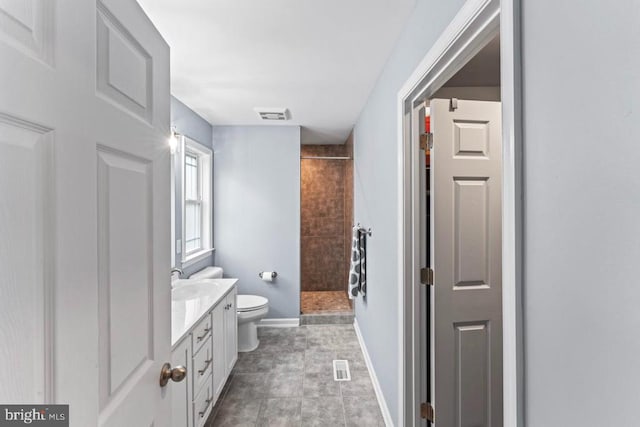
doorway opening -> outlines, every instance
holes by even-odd
[[[426,426],[436,420],[437,425],[522,425],[523,368],[522,357],[521,261],[522,256],[521,173],[521,99],[519,2],[511,0],[479,2],[468,0],[398,93],[400,224],[398,280],[403,284],[400,288],[399,374],[403,380],[399,383],[400,424]],[[498,53],[492,81],[472,82],[468,79],[488,70],[487,54]],[[443,346],[442,336],[448,337],[448,344]],[[449,194],[437,203],[437,198]],[[488,171],[481,168],[492,165]]]
[[[335,323],[342,319],[346,323],[353,322],[353,306],[347,292],[350,258],[353,217],[353,139],[351,136],[343,145],[303,145],[301,151],[301,323]]]
[[[498,33],[433,95],[413,109],[419,123],[419,133],[413,137],[425,152],[424,168],[420,171],[420,224],[418,236],[423,267],[429,272],[420,289],[420,323],[416,324],[417,337],[420,341],[419,371],[421,375],[419,400],[427,416],[421,417],[421,425],[430,425],[436,403],[438,408],[438,420],[447,425],[473,425],[498,427],[502,425],[502,262],[501,228],[502,156],[500,85],[500,39]]]

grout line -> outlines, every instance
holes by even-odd
[[[254,426],[258,426],[259,418],[260,420],[260,415],[262,411],[263,406],[265,405],[266,399],[264,398],[262,399],[260,399],[260,404],[257,412],[255,417]]]
[[[347,424],[346,419],[346,412],[344,402],[344,397],[342,391],[342,383],[339,384],[340,396],[340,400],[342,408],[344,424],[345,426],[346,427]],[[334,357],[337,358],[338,356],[337,350],[334,354]]]
[[[306,381],[306,358],[308,347],[308,330],[305,324],[305,344],[303,354],[303,362],[302,385],[302,391],[300,419],[300,424],[302,427],[303,419],[303,413],[302,413],[305,396],[304,390],[304,386]]]
[[[223,389],[220,396],[218,401],[215,405],[210,416],[210,421],[208,424],[209,427],[213,427],[213,424],[219,413],[225,401],[227,395],[232,385],[234,378],[233,371],[228,379],[228,384],[223,385]],[[218,406],[217,409],[215,406]]]

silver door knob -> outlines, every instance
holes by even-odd
[[[162,388],[167,385],[170,378],[175,382],[179,382],[183,380],[186,376],[187,372],[187,368],[183,366],[176,366],[175,368],[171,368],[171,363],[166,363],[162,366],[159,383]]]

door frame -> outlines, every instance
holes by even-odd
[[[503,315],[503,412],[505,426],[524,426],[523,395],[524,391],[523,320],[522,292],[523,288],[523,232],[522,187],[523,167],[521,43],[520,0],[467,0],[399,91],[397,100],[398,138],[398,230],[400,238],[398,242],[399,324],[398,342],[399,360],[398,425],[414,425],[417,420],[420,383],[416,381],[420,349],[416,325],[420,315],[416,287],[419,282],[420,258],[420,218],[419,147],[412,139],[412,111],[422,100],[427,99],[472,58],[498,33],[501,38],[501,86],[503,153],[502,231]]]

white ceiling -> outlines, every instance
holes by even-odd
[[[172,94],[214,125],[302,125],[302,142],[306,144],[339,144],[345,141],[368,97],[413,7],[414,0],[138,0],[171,47]],[[253,107],[289,107],[292,119],[286,122],[272,123],[260,121]]]

